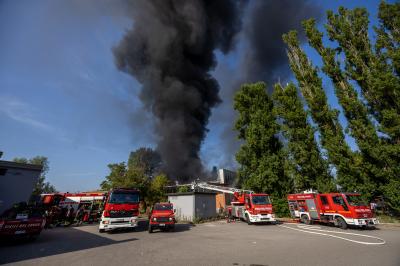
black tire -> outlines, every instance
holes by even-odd
[[[33,234],[28,237],[29,241],[36,241],[39,236],[39,233],[35,233],[37,234]]]
[[[252,225],[252,223],[249,218],[248,214],[245,214],[245,219],[248,225]]]
[[[335,218],[336,220],[337,227],[338,227],[345,230],[345,228],[346,230],[348,226],[344,219],[341,217],[337,217]]]
[[[308,216],[308,215],[303,214],[301,217],[301,222],[308,225],[311,225],[312,223]]]
[[[99,233],[104,233],[105,231],[105,229],[99,229]]]
[[[149,233],[153,233],[153,229],[151,225],[149,225],[148,230]]]

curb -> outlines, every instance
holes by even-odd
[[[383,226],[394,227],[400,227],[400,223],[379,223],[378,226],[378,228],[381,224]]]

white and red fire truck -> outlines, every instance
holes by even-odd
[[[63,198],[59,203],[59,207],[63,208],[64,207],[72,206],[75,210],[77,210],[80,204],[89,204],[97,202],[102,202],[104,199],[106,193],[104,192],[83,192],[81,193],[65,193]]]
[[[138,226],[139,207],[140,201],[140,194],[139,190],[131,188],[116,188],[111,190],[107,193],[106,198],[104,204],[104,210],[102,214],[101,219],[99,226],[99,232],[102,233],[106,231],[123,228],[134,228]]]
[[[312,224],[313,222],[332,223],[336,226],[345,229],[350,225],[361,227],[373,227],[380,222],[375,218],[373,213],[368,204],[364,203],[361,198],[361,195],[356,193],[325,193],[323,194],[314,192],[306,193],[290,194],[287,197],[291,216],[298,219],[305,224]]]
[[[243,190],[235,188],[213,185],[205,183],[196,183],[196,182],[192,184],[192,189],[199,188],[214,191],[231,194],[233,195],[234,201],[232,201],[230,206],[227,207],[227,212],[230,217],[245,220],[249,225],[255,223],[265,223],[263,222],[275,223],[276,222],[271,201],[268,194],[260,193],[255,193],[249,190]]]
[[[58,193],[42,194],[41,197],[42,203],[48,213],[47,220],[47,225],[50,225],[53,221],[53,219],[58,219],[57,217],[62,214],[57,211],[64,208],[68,209],[72,207],[73,209],[73,216],[79,208],[83,205],[85,206],[84,214],[83,219],[84,222],[97,222],[101,215],[101,207],[103,204],[106,194],[105,192],[82,192],[80,193]],[[54,209],[55,206],[61,209]]]

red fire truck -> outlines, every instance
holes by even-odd
[[[373,213],[368,205],[362,201],[360,194],[354,193],[327,193],[323,194],[312,192],[311,193],[289,194],[288,199],[289,208],[292,218],[298,218],[302,223],[311,224],[315,221],[325,223],[332,223],[336,226],[345,229],[350,225],[361,227],[373,227],[380,222],[374,217]]]
[[[193,189],[199,188],[225,193],[232,194],[234,199],[228,207],[226,211],[231,218],[237,218],[246,221],[249,225],[255,223],[265,223],[263,222],[275,223],[276,222],[271,201],[268,194],[260,193],[255,193],[249,190],[243,190],[234,188],[226,187],[204,183],[193,183],[192,186]]]
[[[107,193],[103,211],[99,227],[99,232],[103,232],[108,231],[115,229],[122,228],[134,228],[137,226],[137,222],[139,213],[139,205],[140,199],[139,190],[134,189],[122,188],[114,189]]]

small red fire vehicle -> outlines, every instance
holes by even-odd
[[[149,225],[148,229],[149,233],[153,233],[153,229],[168,230],[174,230],[176,221],[175,222],[175,217],[173,207],[174,206],[170,203],[156,203],[152,209],[150,214],[149,221]]]

